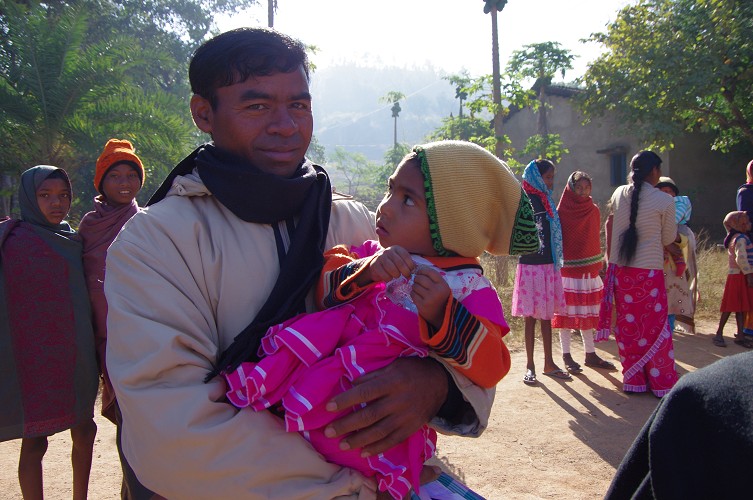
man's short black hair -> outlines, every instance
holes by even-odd
[[[263,28],[239,28],[221,34],[205,42],[195,51],[189,66],[189,76],[192,92],[203,97],[209,101],[213,109],[216,107],[216,89],[242,82],[251,77],[266,76],[277,73],[288,73],[302,67],[308,80],[309,76],[309,64],[304,45],[299,41],[274,30]]]

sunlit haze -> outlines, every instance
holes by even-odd
[[[374,2],[362,2],[350,0],[279,0],[273,27],[320,49],[312,59],[320,69],[346,62],[369,66],[393,66],[402,67],[431,66],[451,74],[465,69],[474,77],[492,73],[491,44],[491,16],[483,14],[483,0],[381,0]],[[498,14],[500,61],[503,69],[512,52],[526,44],[551,41],[556,41],[577,56],[573,70],[565,74],[565,80],[570,81],[582,75],[588,63],[597,57],[601,49],[597,44],[579,42],[593,33],[605,31],[607,24],[615,19],[618,11],[630,2],[623,0],[583,0],[568,2],[561,0],[510,0],[504,10]],[[267,0],[261,0],[260,4],[238,15],[216,19],[221,31],[243,26],[267,26]]]

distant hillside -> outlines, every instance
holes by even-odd
[[[442,79],[444,73],[433,68],[421,68],[409,69],[392,67],[379,69],[362,67],[352,64],[317,70],[313,73],[311,86],[314,102],[315,135],[329,156],[337,145],[350,152],[357,152],[366,156],[369,160],[381,163],[385,152],[392,146],[394,121],[390,110],[391,104],[382,103],[378,100],[392,90],[401,92],[407,96],[400,104],[402,109],[397,122],[397,141],[411,145],[425,141],[426,135],[442,124],[441,120],[452,113],[457,115],[458,101],[454,98],[456,89],[447,81]]]

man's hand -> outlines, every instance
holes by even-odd
[[[434,417],[447,397],[447,376],[442,365],[432,359],[411,357],[398,359],[382,369],[369,373],[356,380],[353,388],[334,397],[327,405],[327,410],[335,412],[345,408],[358,407],[355,411],[331,423],[325,430],[325,435],[329,437],[348,435],[340,441],[340,448],[344,450],[362,448],[362,456],[366,457],[383,452],[404,440]]]
[[[441,328],[444,317],[447,301],[451,293],[450,287],[442,277],[439,272],[435,269],[420,265],[415,273],[414,282],[411,293],[411,299],[417,308],[419,315],[432,325],[437,331]]]

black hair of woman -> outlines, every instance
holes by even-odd
[[[629,225],[620,238],[619,257],[629,264],[635,254],[638,241],[638,237],[636,225],[640,192],[644,181],[655,168],[660,168],[662,161],[660,157],[654,152],[647,150],[643,150],[636,154],[631,160],[631,171],[630,180],[633,185],[633,191],[631,197],[631,201]]]

